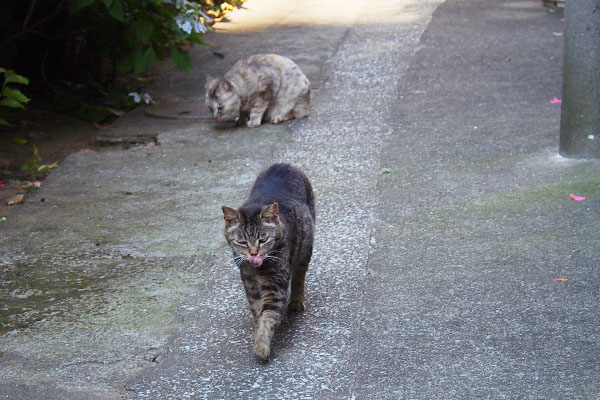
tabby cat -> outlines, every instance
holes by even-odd
[[[238,209],[222,206],[225,223],[225,236],[233,252],[234,260],[240,270],[241,277],[254,319],[254,353],[264,361],[269,357],[271,341],[275,330],[286,308],[291,311],[301,311],[305,309],[305,276],[312,253],[315,224],[315,202],[312,187],[306,175],[298,169],[288,164],[274,164],[258,176],[246,202]]]
[[[273,54],[259,54],[238,62],[226,73],[224,77],[214,78],[209,75],[205,77],[206,97],[206,103],[213,117],[219,122],[226,120],[232,121],[236,119],[239,125],[245,124],[249,127],[258,127],[263,120],[275,123],[283,122],[293,118],[300,118],[310,115],[309,105],[311,90],[310,82],[297,65],[291,60],[285,57]]]

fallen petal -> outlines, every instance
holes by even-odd
[[[572,194],[570,194],[571,199],[578,202],[582,202],[586,200],[587,200],[587,198],[583,196],[579,196]]]
[[[14,196],[10,201],[9,199],[8,205],[14,205],[22,203],[24,199],[24,195],[22,194],[21,194]]]
[[[568,280],[568,278],[564,277],[558,277],[560,278],[556,278],[555,281],[558,282],[567,282]]]
[[[562,103],[562,99],[558,99],[558,98],[554,96],[552,100],[549,101],[550,104],[558,104]]]
[[[12,138],[11,141],[12,142],[16,144],[20,144],[21,145],[29,143],[29,140],[22,138]]]
[[[5,184],[3,180],[0,180],[0,189],[5,188],[6,185]]]
[[[27,181],[26,183],[22,185],[22,189],[36,188],[40,188],[42,182],[38,180],[32,182],[31,181]]]

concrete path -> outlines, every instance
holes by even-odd
[[[138,109],[98,135],[106,143],[154,142],[159,146],[108,147],[105,151],[73,154],[0,227],[0,294],[4,300],[0,311],[0,395],[5,398],[118,399],[333,399],[596,398],[600,390],[600,316],[598,288],[600,281],[600,162],[569,161],[556,156],[560,108],[547,102],[560,94],[561,48],[561,15],[548,12],[538,1],[432,0],[371,1],[251,0],[207,38],[214,46],[192,49],[195,69],[190,75],[168,68],[149,91],[158,104],[149,110]],[[239,206],[259,171],[279,160],[302,167],[314,183],[318,212],[316,249],[307,280],[307,312],[285,319],[275,337],[271,362],[262,365],[252,356],[251,320],[239,278],[221,234],[221,205]],[[240,58],[259,52],[274,52],[294,58],[315,85],[311,116],[307,119],[252,129],[219,126],[203,119],[202,73],[221,74]],[[570,199],[570,193],[588,197],[581,203]]]

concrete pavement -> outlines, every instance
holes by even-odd
[[[0,311],[0,394],[5,398],[113,398],[304,399],[595,398],[600,393],[598,292],[600,240],[600,162],[570,161],[557,156],[560,109],[547,101],[560,94],[561,32],[560,14],[549,13],[538,1],[431,0],[330,2],[250,0],[208,39],[214,46],[193,49],[194,71],[191,75],[169,68],[149,90],[158,105],[148,110],[138,109],[101,133],[98,140],[111,143],[159,141],[159,146],[137,146],[71,155],[0,227],[0,276],[5,304]],[[269,364],[258,363],[251,352],[251,320],[239,279],[221,235],[220,205],[240,205],[257,174],[271,162],[292,162],[307,171],[317,195],[317,238],[314,258],[307,279],[307,312],[285,320],[276,335]],[[294,58],[316,86],[308,119],[252,129],[213,124],[203,119],[202,71],[220,74],[240,58],[259,52],[274,52]],[[580,203],[570,199],[571,192],[588,198]]]

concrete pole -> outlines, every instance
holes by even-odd
[[[593,158],[600,159],[600,0],[565,0],[565,19],[562,99],[560,137],[560,154],[566,157],[575,158]]]

